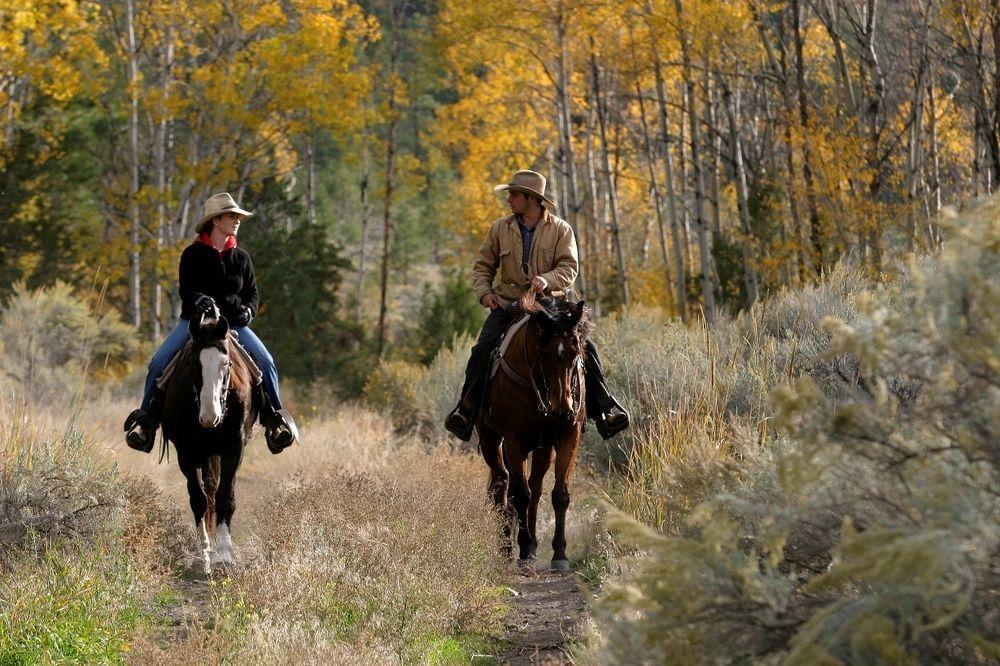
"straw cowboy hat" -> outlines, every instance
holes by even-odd
[[[202,218],[195,225],[195,232],[200,235],[205,229],[208,223],[217,216],[227,213],[234,213],[246,217],[250,217],[253,213],[240,208],[228,192],[214,194],[205,201]]]
[[[539,197],[546,202],[555,207],[556,203],[549,197],[545,195],[546,183],[546,178],[541,174],[537,172],[529,170],[518,170],[514,175],[510,183],[497,185],[493,189],[495,193],[509,190],[523,192],[535,195]]]

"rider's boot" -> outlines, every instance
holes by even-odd
[[[607,440],[629,427],[630,423],[630,414],[610,392],[608,388],[602,366],[595,346],[589,340],[586,347],[585,369],[586,397],[588,415],[593,419],[599,433],[603,439]]]
[[[275,410],[261,382],[257,387],[257,399],[260,406],[259,415],[260,423],[265,427],[265,439],[268,447],[272,454],[277,454],[299,440],[299,433],[296,424],[286,409]]]
[[[151,401],[147,410],[137,409],[130,413],[124,424],[124,429],[127,434],[126,441],[129,447],[147,453],[151,451],[155,443],[155,437],[162,417],[165,394],[161,389],[155,388]]]
[[[456,406],[447,416],[444,424],[446,429],[461,440],[468,442],[471,438],[485,388],[486,363],[479,358],[479,354],[473,353],[469,361],[465,384],[462,390],[462,398]]]

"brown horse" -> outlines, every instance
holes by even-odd
[[[230,335],[227,321],[216,312],[214,317],[196,316],[190,323],[192,342],[179,353],[167,384],[162,427],[165,439],[174,443],[180,469],[186,478],[190,504],[200,539],[202,562],[207,574],[213,561],[232,564],[231,520],[235,509],[235,478],[242,459],[243,448],[252,435],[257,417],[257,408],[252,398],[253,376],[245,355]]]
[[[563,572],[570,568],[566,553],[565,520],[570,501],[569,480],[574,468],[585,419],[585,393],[583,361],[586,341],[592,331],[592,323],[582,301],[574,303],[539,297],[530,292],[520,299],[520,310],[530,316],[530,320],[512,334],[489,392],[489,414],[480,417],[477,425],[480,435],[480,449],[490,469],[489,490],[496,506],[506,513],[510,519],[505,526],[505,552],[511,553],[510,535],[515,525],[521,563],[531,563],[535,558],[538,544],[536,534],[537,510],[544,477],[555,457],[555,485],[551,495],[556,517],[552,567]],[[526,478],[526,461],[531,455],[530,477]],[[514,510],[508,505],[508,494]]]

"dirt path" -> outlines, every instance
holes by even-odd
[[[580,636],[587,616],[586,603],[579,577],[573,573],[560,573],[549,570],[527,571],[521,570],[512,579],[512,588],[516,594],[512,602],[512,609],[505,621],[508,645],[498,656],[501,663],[514,665],[543,664],[572,664],[566,644]]]

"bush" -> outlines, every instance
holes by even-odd
[[[427,437],[432,439],[446,436],[443,424],[446,415],[458,401],[463,382],[466,363],[474,340],[466,336],[458,336],[448,345],[442,347],[428,366],[399,361],[383,362],[373,370],[366,381],[364,397],[368,404],[389,414],[397,428],[418,430]]]
[[[43,429],[23,408],[0,404],[0,665],[61,662],[102,663],[123,661],[133,639],[146,620],[142,612],[142,600],[152,595],[166,572],[177,563],[180,551],[176,515],[164,510],[158,494],[147,480],[122,477],[113,465],[99,462],[89,438],[75,429],[60,433]]]
[[[1000,658],[995,602],[1000,534],[996,524],[1000,416],[1000,203],[994,203],[952,225],[941,255],[913,263],[902,282],[879,291],[864,288],[824,289],[760,306],[729,328],[727,354],[759,364],[748,387],[780,387],[783,374],[791,382],[774,392],[778,436],[745,427],[724,445],[722,469],[745,468],[709,483],[685,506],[664,498],[683,491],[669,473],[643,486],[646,495],[677,509],[673,519],[651,529],[621,513],[614,523],[625,541],[645,552],[599,604],[602,659],[667,663],[785,660],[791,663],[990,662]],[[706,419],[740,413],[727,398],[725,409],[704,409]],[[672,440],[677,456],[657,462],[684,461],[684,441]],[[765,331],[765,338],[737,337],[748,330]],[[846,304],[849,293],[856,292],[856,308]],[[647,522],[651,511],[632,511]]]
[[[56,281],[54,285],[30,291],[22,284],[15,286],[13,294],[0,313],[0,378],[13,380],[23,395],[39,401],[51,401],[72,395],[80,388],[85,377],[120,377],[128,372],[130,359],[134,356],[139,345],[135,331],[121,321],[117,312],[110,310],[100,315],[66,283]]]

